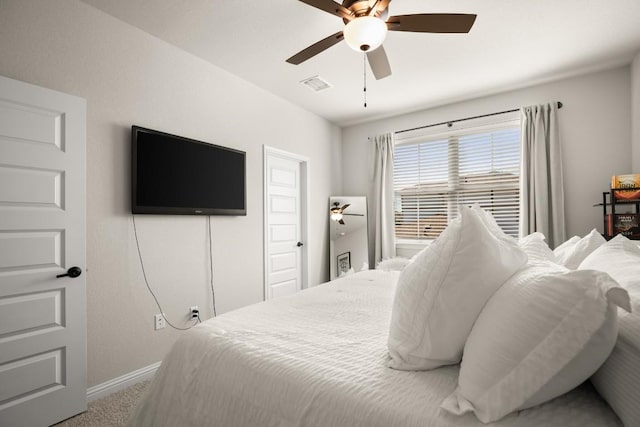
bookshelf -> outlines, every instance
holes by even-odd
[[[617,197],[616,193],[621,192],[627,192],[640,191],[640,187],[630,187],[622,189],[611,188],[610,191],[602,193],[602,203],[595,206],[602,206],[603,212],[603,235],[607,240],[618,234],[622,234],[631,239],[640,240],[640,197],[630,198],[621,198]],[[624,209],[627,212],[620,212]]]

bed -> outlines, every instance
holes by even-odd
[[[456,388],[459,366],[451,365],[428,371],[408,372],[388,368],[387,339],[395,286],[399,275],[397,271],[368,270],[308,289],[294,295],[252,305],[204,322],[183,334],[165,358],[146,394],[128,424],[135,426],[341,426],[349,427],[428,426],[563,426],[622,426],[621,421],[588,381],[562,396],[533,408],[513,413],[495,423],[483,424],[472,414],[456,416],[439,409],[442,401]]]

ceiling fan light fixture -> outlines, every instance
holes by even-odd
[[[387,26],[385,22],[379,18],[372,16],[362,16],[354,19],[347,23],[343,31],[344,38],[347,44],[354,50],[360,52],[370,52],[382,45],[387,33]]]
[[[343,214],[341,213],[336,212],[332,212],[330,216],[331,220],[338,222],[339,221],[343,218]]]

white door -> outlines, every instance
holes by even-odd
[[[303,266],[302,255],[304,251],[303,224],[304,208],[302,189],[301,159],[288,157],[285,153],[275,151],[271,149],[265,149],[265,290],[265,299],[275,298],[299,291],[302,287]]]
[[[86,296],[84,271],[77,277],[58,277],[73,266],[85,270],[85,140],[86,102],[79,98],[9,79],[0,76],[0,426],[47,426],[86,410]]]

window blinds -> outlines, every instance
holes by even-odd
[[[401,142],[396,145],[394,157],[394,183],[396,236],[397,240],[427,240],[436,238],[451,220],[457,217],[459,204],[469,205],[476,203],[492,214],[505,233],[518,237],[520,150],[520,129],[518,125],[512,125],[478,130],[468,129],[464,132],[453,132],[435,137]]]

